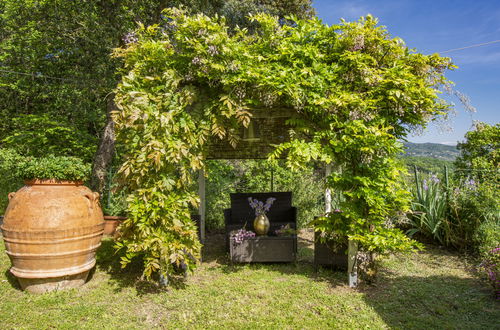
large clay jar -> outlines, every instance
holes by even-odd
[[[22,289],[31,292],[38,293],[67,288],[77,287],[85,283],[90,270],[94,267],[96,250],[100,245],[104,224],[102,211],[99,205],[99,194],[91,191],[80,182],[72,181],[36,180],[25,182],[26,185],[16,192],[9,194],[9,204],[6,210],[1,228],[7,252],[12,262],[11,273],[17,277]]]

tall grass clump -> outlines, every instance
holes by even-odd
[[[435,240],[441,244],[445,244],[446,238],[446,233],[444,229],[446,226],[446,221],[447,201],[446,192],[442,187],[440,179],[435,174],[426,179],[420,180],[418,173],[415,171],[416,179],[416,186],[413,192],[413,195],[411,223],[412,227],[407,233],[411,235],[418,233]]]
[[[496,247],[500,234],[499,220],[500,216],[500,201],[498,195],[498,184],[491,180],[482,180],[469,176],[465,177],[456,175],[451,179],[440,180],[435,174],[422,179],[417,171],[415,173],[415,187],[412,192],[413,196],[411,223],[412,228],[407,232],[411,235],[419,233],[443,245],[463,250],[469,250],[480,253],[486,250],[490,250]]]

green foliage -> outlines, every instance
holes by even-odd
[[[410,233],[419,232],[443,245],[461,249],[469,249],[482,254],[495,247],[500,239],[499,229],[500,223],[500,201],[498,195],[498,185],[490,178],[495,176],[494,172],[482,173],[482,181],[471,177],[463,178],[460,174],[464,172],[459,169],[458,175],[451,175],[448,184],[442,182],[434,175],[422,180],[417,176],[415,189],[413,189],[413,203],[412,207],[413,213]]]
[[[412,235],[418,232],[428,237],[437,241],[441,244],[444,244],[450,233],[445,231],[448,201],[446,193],[436,175],[432,175],[426,179],[421,180],[417,175],[416,180],[416,188],[413,193],[411,224],[413,228],[408,232]]]
[[[86,132],[57,121],[45,114],[43,115],[22,115],[13,119],[13,130],[1,141],[5,147],[14,149],[26,156],[30,156],[41,157],[48,154],[63,156],[76,156],[81,158],[87,162],[91,162],[95,152],[96,146],[96,138]]]
[[[311,5],[312,0],[230,0],[220,1],[220,5],[217,9],[217,12],[226,17],[228,25],[242,27],[255,28],[259,25],[250,23],[249,16],[262,12],[282,18],[288,15],[294,15],[300,18],[311,18],[314,14],[314,10]]]
[[[455,176],[456,180],[460,183],[454,191],[450,203],[450,215],[455,224],[459,224],[455,230],[459,233],[459,238],[454,243],[460,247],[472,245],[480,254],[482,261],[480,268],[484,272],[494,289],[497,298],[500,297],[500,183],[500,124],[490,125],[480,122],[476,122],[474,130],[467,132],[465,136],[465,142],[459,144],[458,148],[461,152],[455,163],[457,170]]]
[[[486,257],[492,250],[500,246],[500,215],[497,215],[496,218],[489,218],[480,224],[476,231],[474,239],[475,243],[479,248],[479,252],[482,257]]]
[[[210,18],[204,15],[188,16],[182,10],[172,9],[165,12],[166,20],[162,24],[138,29],[136,41],[117,51],[115,55],[123,57],[125,65],[122,81],[118,87],[116,99],[119,110],[114,115],[118,136],[125,149],[125,161],[119,172],[126,191],[129,195],[129,219],[119,246],[126,248],[128,255],[123,261],[127,264],[132,256],[143,253],[146,259],[146,276],[155,271],[165,273],[171,269],[171,262],[194,265],[186,255],[196,256],[198,247],[193,225],[189,220],[189,207],[196,207],[198,198],[193,190],[193,173],[205,166],[206,141],[212,136],[227,140],[236,147],[239,138],[237,132],[250,121],[252,108],[267,108],[272,115],[273,109],[282,107],[295,109],[297,117],[290,120],[290,141],[276,147],[271,159],[286,155],[289,168],[303,168],[312,160],[336,164],[341,170],[329,176],[326,186],[344,195],[341,205],[347,235],[368,250],[382,252],[411,249],[414,244],[399,230],[387,224],[387,219],[397,217],[408,209],[410,196],[401,188],[400,174],[403,169],[396,157],[403,149],[397,138],[404,138],[412,127],[425,125],[427,121],[446,112],[449,107],[438,98],[437,87],[448,82],[443,75],[444,70],[454,68],[448,59],[433,55],[424,55],[410,51],[400,39],[392,39],[371,15],[356,22],[327,26],[318,19],[304,20],[293,18],[294,24],[280,24],[279,18],[263,14],[254,14],[255,34],[242,29],[231,30],[222,17]]]
[[[415,156],[402,156],[401,161],[406,165],[408,172],[413,173],[415,166],[419,172],[430,175],[433,174],[440,175],[444,175],[444,170],[446,166],[449,169],[450,173],[453,172],[454,167],[454,163],[449,160],[439,159],[431,157]]]
[[[56,139],[52,138],[53,134],[60,133],[69,141],[78,143],[78,136],[86,136],[79,148],[90,148],[89,152],[94,152],[95,146],[85,146],[86,141],[95,144],[105,120],[106,96],[116,84],[117,78],[115,72],[118,62],[110,57],[111,49],[120,45],[122,36],[133,26],[133,13],[125,16],[126,12],[122,6],[117,6],[106,3],[92,2],[81,3],[55,0],[37,1],[26,0],[18,1],[4,1],[4,7],[0,14],[0,61],[3,70],[11,72],[0,72],[0,117],[5,118],[0,125],[0,140],[10,137],[10,145],[35,152],[42,143],[59,154],[65,153],[57,149],[64,146]],[[43,132],[46,127],[51,132]],[[41,141],[36,141],[39,133]],[[32,127],[37,128],[29,133]],[[78,131],[72,133],[67,130]]]
[[[498,172],[500,171],[500,124],[490,125],[478,121],[475,125],[475,130],[467,132],[465,136],[466,141],[458,144],[458,149],[460,150],[460,154],[455,163],[457,168],[469,170],[465,173],[460,173],[464,176],[471,175],[473,172],[475,176],[479,175],[473,171],[476,170],[487,170],[496,171],[497,175],[494,179],[499,180]]]
[[[449,227],[450,236],[448,240],[448,244],[457,248],[464,249],[472,249],[479,251],[489,248],[486,246],[482,246],[481,241],[491,241],[486,237],[481,237],[480,234],[485,234],[488,232],[478,231],[483,223],[500,223],[500,199],[498,195],[499,191],[498,186],[487,181],[474,181],[473,179],[455,182],[450,192],[448,216]],[[497,240],[500,239],[500,233],[497,233]]]
[[[278,1],[247,0],[230,2],[217,0],[200,1],[190,0],[164,1],[160,0],[87,1],[49,0],[40,1],[23,0],[3,0],[0,6],[0,111],[0,142],[9,136],[10,146],[36,152],[41,142],[59,155],[70,155],[78,151],[66,152],[67,147],[51,136],[61,132],[74,148],[85,149],[85,155],[79,155],[87,160],[87,153],[93,153],[105,121],[108,94],[114,89],[119,79],[115,72],[121,65],[121,60],[110,56],[113,49],[124,45],[124,39],[131,30],[135,29],[137,22],[152,24],[160,21],[161,10],[168,6],[183,5],[194,13],[203,12],[209,15],[225,14],[230,16],[229,20],[242,26],[251,24],[245,17],[251,12],[262,10],[278,15],[295,14],[303,18],[313,13],[309,0]],[[36,130],[28,131],[39,120],[44,122]],[[49,127],[50,132],[44,132]]]
[[[103,195],[102,204],[103,211],[105,215],[116,216],[127,216],[127,202],[126,200],[127,196],[124,191],[119,191],[119,186],[116,180],[115,173],[115,167],[110,167],[107,176],[106,175],[107,180]]]
[[[496,299],[500,299],[500,245],[498,245],[483,255],[483,260],[479,267],[479,268],[490,283],[493,288]]]
[[[366,250],[381,253],[398,250],[407,251],[419,246],[405,236],[403,232],[392,225],[393,220],[403,216],[409,205],[408,195],[402,187],[400,176],[404,171],[403,165],[395,157],[400,151],[401,146],[392,135],[388,133],[389,128],[377,127],[370,127],[360,121],[340,123],[341,129],[335,133],[341,136],[331,136],[332,132],[324,132],[330,136],[330,144],[332,149],[328,150],[335,159],[346,165],[329,177],[328,185],[337,191],[341,191],[344,198],[337,203],[340,212],[333,212],[316,220],[314,224],[317,230],[335,234],[361,243],[361,247]]]
[[[90,168],[89,164],[85,164],[81,159],[74,157],[54,156],[49,154],[49,156],[37,158],[35,157],[27,157],[19,162],[17,166],[17,176],[27,180],[38,179],[53,179],[60,180],[85,181],[88,177],[90,173]]]
[[[22,178],[18,177],[17,172],[17,167],[19,163],[23,160],[23,157],[13,150],[5,148],[0,148],[0,215],[4,215],[3,214],[8,204],[8,193],[18,190],[23,184]]]

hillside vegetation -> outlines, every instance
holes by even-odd
[[[451,146],[442,144],[434,143],[417,143],[405,142],[404,145],[407,152],[403,156],[412,157],[427,157],[446,160],[450,161],[454,161],[459,154],[459,152],[456,146]]]

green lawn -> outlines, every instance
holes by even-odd
[[[154,327],[177,328],[261,328],[270,329],[293,328],[371,328],[436,328],[485,329],[500,328],[500,303],[494,300],[490,290],[473,275],[469,266],[460,255],[429,247],[425,252],[406,256],[394,256],[385,261],[375,285],[354,290],[347,287],[344,273],[323,269],[315,272],[310,260],[312,256],[310,233],[305,233],[300,243],[299,260],[296,264],[278,264],[230,265],[224,252],[222,235],[210,236],[204,251],[204,261],[195,274],[189,277],[185,284],[164,290],[139,280],[137,271],[119,269],[117,259],[113,256],[112,241],[106,238],[98,254],[98,266],[91,280],[80,289],[37,295],[28,294],[19,290],[15,280],[8,271],[10,263],[2,245],[0,249],[0,316],[2,329],[19,328],[150,328]]]

